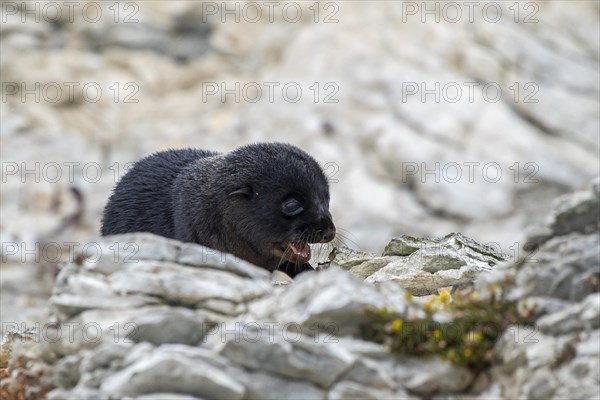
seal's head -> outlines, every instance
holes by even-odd
[[[223,208],[222,223],[227,227],[226,232],[232,235],[229,240],[236,248],[229,249],[233,254],[271,270],[276,269],[284,260],[297,265],[307,263],[311,256],[309,243],[329,243],[335,236],[336,232],[329,209],[329,188],[327,178],[318,163],[310,156],[295,146],[281,143],[259,143],[245,146],[225,155],[220,165],[226,170],[219,171],[227,176],[225,189],[227,206]],[[253,254],[244,254],[249,248]]]

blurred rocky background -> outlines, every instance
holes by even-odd
[[[72,249],[81,250],[98,232],[102,209],[114,185],[130,163],[156,150],[190,146],[225,151],[255,141],[286,141],[302,147],[324,165],[331,179],[332,212],[350,247],[379,253],[394,235],[441,236],[456,230],[518,258],[530,225],[541,221],[558,195],[584,188],[599,171],[599,79],[599,2],[589,1],[436,3],[432,2],[228,2],[192,1],[104,2],[2,1],[0,38],[2,177],[0,234],[2,243],[2,321],[35,321],[45,307],[52,280],[46,272]]]

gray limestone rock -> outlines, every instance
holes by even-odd
[[[268,299],[251,304],[249,312],[253,321],[276,321],[282,324],[289,323],[299,324],[307,332],[325,332],[332,331],[336,335],[341,335],[352,332],[357,333],[359,325],[365,321],[364,312],[367,308],[372,307],[395,306],[371,286],[365,284],[347,273],[336,268],[332,268],[318,273],[301,275],[284,291],[276,294],[274,298]],[[397,303],[403,300],[397,299],[396,307],[402,311],[405,307],[405,303]]]
[[[382,257],[341,248],[332,253],[329,269],[301,275],[284,285],[272,281],[268,273],[206,249],[148,235],[119,237],[120,243],[140,242],[137,261],[107,257],[65,265],[57,279],[51,303],[56,332],[70,328],[69,334],[35,348],[34,354],[50,350],[44,360],[54,364],[56,389],[48,395],[50,399],[71,398],[256,398],[325,399],[438,397],[469,396],[516,398],[592,398],[598,391],[600,317],[598,235],[581,228],[583,219],[574,216],[573,224],[564,224],[566,231],[543,240],[534,254],[512,263],[498,253],[457,233],[438,239],[399,237],[391,241]],[[494,286],[518,302],[519,311],[533,309],[534,326],[508,326],[495,345],[491,370],[477,377],[472,371],[435,357],[396,357],[385,346],[360,339],[361,325],[368,322],[367,310],[382,308],[394,310],[408,319],[425,316],[424,306],[431,298],[408,298],[405,289],[417,294],[435,293],[436,289],[474,280],[473,290],[485,298]],[[579,194],[573,201],[565,199],[560,215],[577,214],[582,202]],[[436,311],[435,320],[450,322],[452,314]],[[101,246],[111,249],[110,242],[100,240]]]
[[[406,358],[397,363],[394,372],[394,377],[408,390],[422,396],[429,396],[435,394],[447,394],[461,391],[465,389],[472,381],[474,377],[470,371],[464,368],[453,365],[449,362],[436,359],[414,359]]]
[[[177,345],[165,345],[150,352],[131,362],[127,367],[104,380],[100,387],[103,392],[113,396],[136,396],[158,392],[169,392],[194,395],[198,397],[206,397],[228,399],[240,399],[244,397],[245,387],[240,383],[225,370],[226,360],[219,357],[205,350],[188,347],[177,347]]]
[[[277,328],[265,329],[257,325],[223,327],[228,332],[240,332],[240,337],[234,336],[225,336],[226,340],[224,343],[217,341],[216,343],[219,354],[228,359],[247,368],[258,370],[262,369],[268,372],[292,378],[303,379],[316,384],[324,388],[328,387],[342,375],[355,361],[355,356],[338,344],[334,337],[329,344],[325,338],[322,342],[316,342],[310,338],[304,336],[301,331],[293,334]]]
[[[199,397],[175,393],[152,393],[135,397],[131,399],[140,400],[203,400]]]
[[[596,234],[585,235],[580,233],[571,233],[555,237],[547,241],[542,245],[523,262],[515,278],[520,282],[520,286],[529,294],[535,296],[549,296],[561,299],[570,300],[580,299],[600,289],[600,282],[597,282],[597,277],[600,272],[600,255],[597,250],[600,245],[600,236]]]
[[[394,390],[398,387],[393,378],[393,363],[380,360],[376,360],[365,357],[357,358],[351,369],[343,377],[349,381],[359,383],[368,386],[372,386],[378,388],[382,388],[392,390]]]
[[[334,250],[330,256],[330,264],[347,270],[352,274],[369,282],[374,283],[392,281],[416,295],[424,295],[435,293],[440,288],[473,281],[480,271],[490,271],[499,263],[506,261],[507,257],[500,254],[494,249],[480,244],[459,233],[454,233],[438,239],[418,238],[405,235],[394,238],[387,245],[381,257],[346,249]]]
[[[556,200],[554,206],[555,208],[552,220],[549,225],[553,232],[556,236],[574,232],[588,233],[600,231],[600,217],[599,213],[600,207],[600,199],[597,194],[591,191],[583,191],[572,194],[568,194]]]
[[[556,335],[569,333],[577,331],[584,331],[600,328],[600,293],[594,293],[589,295],[581,302],[570,305],[557,312],[543,316],[537,322],[538,327],[544,332]]]
[[[246,398],[259,400],[266,399],[270,399],[277,400],[281,399],[300,400],[324,400],[326,397],[325,391],[312,384],[301,379],[291,379],[280,375],[267,372],[250,372],[240,375],[240,378],[247,387]]]
[[[71,355],[64,357],[57,362],[55,366],[55,372],[57,376],[56,381],[57,386],[68,389],[73,388],[78,382],[80,378],[79,368],[81,361],[81,356],[77,355]]]
[[[334,386],[328,393],[328,399],[335,400],[342,400],[365,399],[373,400],[384,399],[407,399],[412,398],[405,392],[400,392],[400,393],[388,390],[376,388],[350,381],[341,381]]]

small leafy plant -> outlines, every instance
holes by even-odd
[[[432,296],[421,306],[424,316],[418,317],[402,315],[385,308],[368,310],[370,323],[362,326],[362,334],[364,339],[384,344],[393,352],[400,355],[420,356],[435,355],[459,365],[478,371],[487,368],[492,362],[494,344],[509,325],[531,325],[533,318],[533,309],[529,309],[525,303],[518,307],[519,301],[508,301],[500,288],[491,284],[488,296],[482,298],[473,291],[468,292],[458,291],[451,296],[449,290],[441,289],[438,296]],[[408,301],[413,296],[407,293]]]

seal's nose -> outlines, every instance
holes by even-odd
[[[336,232],[335,227],[331,227],[323,232],[319,230],[321,238],[320,243],[325,243],[329,242],[334,239]]]
[[[321,221],[321,225],[320,229],[316,231],[317,243],[325,243],[329,242],[334,239],[336,232],[335,227],[330,217],[324,217]]]

